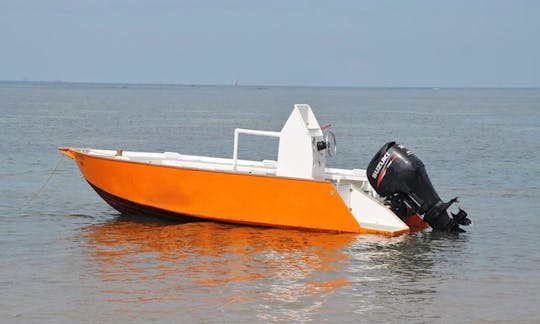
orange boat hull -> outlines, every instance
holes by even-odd
[[[61,152],[74,159],[84,177],[102,198],[114,208],[123,213],[142,213],[175,218],[199,218],[227,222],[275,227],[304,229],[322,231],[361,233],[374,233],[395,236],[409,231],[390,231],[362,228],[348,209],[331,183],[327,181],[307,180],[216,171],[210,171],[148,164],[93,156],[73,151],[68,148],[60,148]]]

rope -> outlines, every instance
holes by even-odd
[[[16,209],[21,210],[27,207],[33,200],[39,196],[50,180],[54,175],[58,169],[60,165],[63,160],[64,155],[60,155],[57,160],[55,166],[39,189],[33,193],[24,201],[18,206],[17,205]]]

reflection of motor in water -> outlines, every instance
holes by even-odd
[[[434,230],[464,232],[458,225],[468,225],[472,222],[467,218],[467,213],[460,208],[457,214],[450,214],[446,211],[453,203],[457,201],[457,197],[444,203],[435,191],[427,174],[423,162],[402,145],[394,142],[387,142],[379,151],[371,161],[367,169],[367,176],[371,185],[376,191],[381,196],[391,205],[393,211],[404,220],[410,212],[416,213],[423,216],[423,221],[428,223]]]

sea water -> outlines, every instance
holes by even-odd
[[[276,321],[325,322],[440,322],[489,321],[536,322],[540,316],[540,153],[540,89],[404,89],[265,87],[212,87],[86,84],[1,83],[0,96],[0,322],[272,322]],[[374,235],[329,234],[233,225],[210,222],[180,224],[158,219],[121,215],[102,201],[81,176],[75,164],[56,150],[60,146],[68,146],[160,152],[166,151],[232,158],[234,127],[279,131],[295,103],[309,103],[321,124],[330,123],[338,142],[338,155],[328,160],[329,167],[365,168],[374,154],[387,140],[402,143],[423,160],[436,190],[445,201],[459,195],[461,207],[467,210],[474,225],[461,235],[419,232],[392,238]],[[245,136],[240,140],[240,159],[276,159],[277,145],[276,139]]]

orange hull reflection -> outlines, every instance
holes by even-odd
[[[179,285],[178,289],[193,284],[209,287],[236,282],[248,282],[267,279],[289,277],[296,280],[304,280],[303,293],[312,294],[324,291],[328,292],[348,284],[345,277],[329,278],[323,281],[310,279],[310,275],[315,272],[342,273],[341,263],[348,257],[344,250],[356,237],[352,234],[341,234],[319,233],[229,225],[210,222],[204,222],[169,225],[143,222],[130,216],[121,216],[120,221],[110,223],[88,226],[84,228],[82,236],[87,246],[87,255],[93,266],[97,266],[99,278],[106,282],[116,283],[129,282],[159,285],[160,281],[167,278],[169,282],[176,277]],[[232,297],[231,302],[241,301],[241,296]],[[122,287],[110,293],[123,293]],[[168,298],[166,291],[163,296],[154,298]],[[153,297],[151,293],[145,293],[147,298]]]

